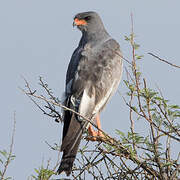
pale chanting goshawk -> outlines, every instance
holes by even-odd
[[[108,101],[117,89],[121,79],[123,66],[121,53],[119,44],[109,35],[105,29],[100,17],[96,12],[84,12],[76,15],[74,19],[73,25],[77,26],[78,29],[82,32],[82,36],[78,46],[75,50],[71,58],[68,68],[66,76],[66,83],[64,103],[65,106],[74,110],[79,113],[83,116],[87,118],[96,122],[99,129],[101,128],[99,118],[99,114],[102,110]],[[94,137],[93,140],[96,140],[96,136],[102,136],[101,130],[97,132],[93,130],[92,125],[75,114],[67,110],[63,110],[63,119],[64,123],[63,132],[63,137],[62,141],[61,150],[63,154],[61,162],[57,172],[59,174],[64,171],[68,175],[70,175],[72,168],[78,149],[82,135],[83,131],[87,128],[90,135]]]

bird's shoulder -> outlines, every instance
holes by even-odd
[[[100,51],[98,52],[102,51],[106,51],[108,52],[112,51],[116,51],[120,49],[120,46],[118,42],[114,39],[110,37],[111,38],[109,38],[103,42],[101,43],[99,43],[99,47],[97,49]]]
[[[101,42],[96,42],[94,46],[91,46],[91,44],[86,44],[81,53],[82,57],[83,55],[85,59],[86,58],[87,61],[96,60],[98,61],[100,59],[113,59],[116,55],[120,53],[121,55],[120,47],[119,43],[114,39],[110,37],[110,38],[107,39]]]
[[[108,39],[101,45],[105,48],[112,49],[112,50],[116,50],[120,49],[120,45],[119,44],[115,39],[111,38]]]

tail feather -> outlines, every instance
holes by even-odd
[[[87,121],[81,121],[79,117],[73,113],[69,111],[65,111],[64,119],[63,138],[61,147],[61,151],[63,151],[63,154],[61,162],[57,172],[59,174],[64,171],[67,175],[67,177],[71,173],[73,165],[78,149],[82,135],[83,131],[87,127],[88,123]],[[81,99],[81,100],[79,105],[79,101],[72,102],[73,98],[69,97],[69,99],[67,99],[67,107],[69,107],[73,109],[75,108],[79,113],[85,117],[91,117],[94,109],[95,99],[95,90],[89,86],[89,88],[85,89],[82,94],[82,97],[76,98],[77,99]],[[89,95],[88,91],[91,91],[91,98]],[[77,104],[74,108],[74,103]]]
[[[65,151],[63,152],[63,156],[61,162],[61,163],[57,171],[58,174],[62,173],[64,171],[68,177],[71,173],[73,165],[78,149],[80,143],[81,137],[77,140],[77,141],[73,149],[71,150],[73,151],[68,152],[70,151]]]
[[[77,117],[73,114],[71,118],[71,119],[67,133],[63,139],[61,147],[61,151],[63,151],[63,154],[61,162],[59,167],[57,171],[58,175],[59,174],[64,171],[65,172],[67,176],[69,176],[72,170],[73,165],[78,149],[82,135],[84,127],[86,126],[86,123],[78,121],[76,118]]]

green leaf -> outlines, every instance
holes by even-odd
[[[164,164],[163,167],[170,166],[174,165],[172,164],[174,163],[168,162]]]
[[[137,70],[136,75],[138,79],[141,75],[141,72],[138,72]]]
[[[130,41],[130,38],[128,36],[124,36],[126,41]]]
[[[40,171],[39,170],[35,168],[34,170],[38,175]]]
[[[160,101],[164,100],[162,97],[157,96],[155,97],[153,98]]]
[[[155,96],[156,94],[157,96],[157,92],[149,92],[149,97],[151,98]]]
[[[129,81],[125,80],[123,80],[123,81],[128,88],[129,86]]]
[[[89,146],[84,146],[80,149],[83,151],[87,149],[88,147]]]
[[[111,151],[112,150],[112,146],[111,146],[107,144],[103,144],[104,148],[108,151]]]
[[[121,131],[117,129],[115,130],[116,134],[117,134],[123,137],[125,137],[125,134]]]
[[[144,56],[143,55],[139,55],[135,54],[136,59],[139,60],[143,58]]]
[[[0,159],[0,161],[3,165],[3,160]]]
[[[123,146],[129,150],[131,147],[131,145],[125,145]]]
[[[2,150],[4,151],[0,151],[0,152],[6,159],[8,156],[8,154],[6,150]]]
[[[133,91],[134,93],[135,89],[134,85],[129,85],[129,89],[130,89],[132,93]]]
[[[130,107],[136,112],[138,112],[137,108],[134,106]]]
[[[180,106],[176,105],[169,105],[170,108],[175,109],[180,109]]]
[[[133,46],[136,51],[140,46],[139,44],[138,44],[137,45],[135,42]]]

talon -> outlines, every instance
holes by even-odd
[[[97,134],[98,136],[104,138],[105,137],[103,133],[100,131],[98,131]]]

